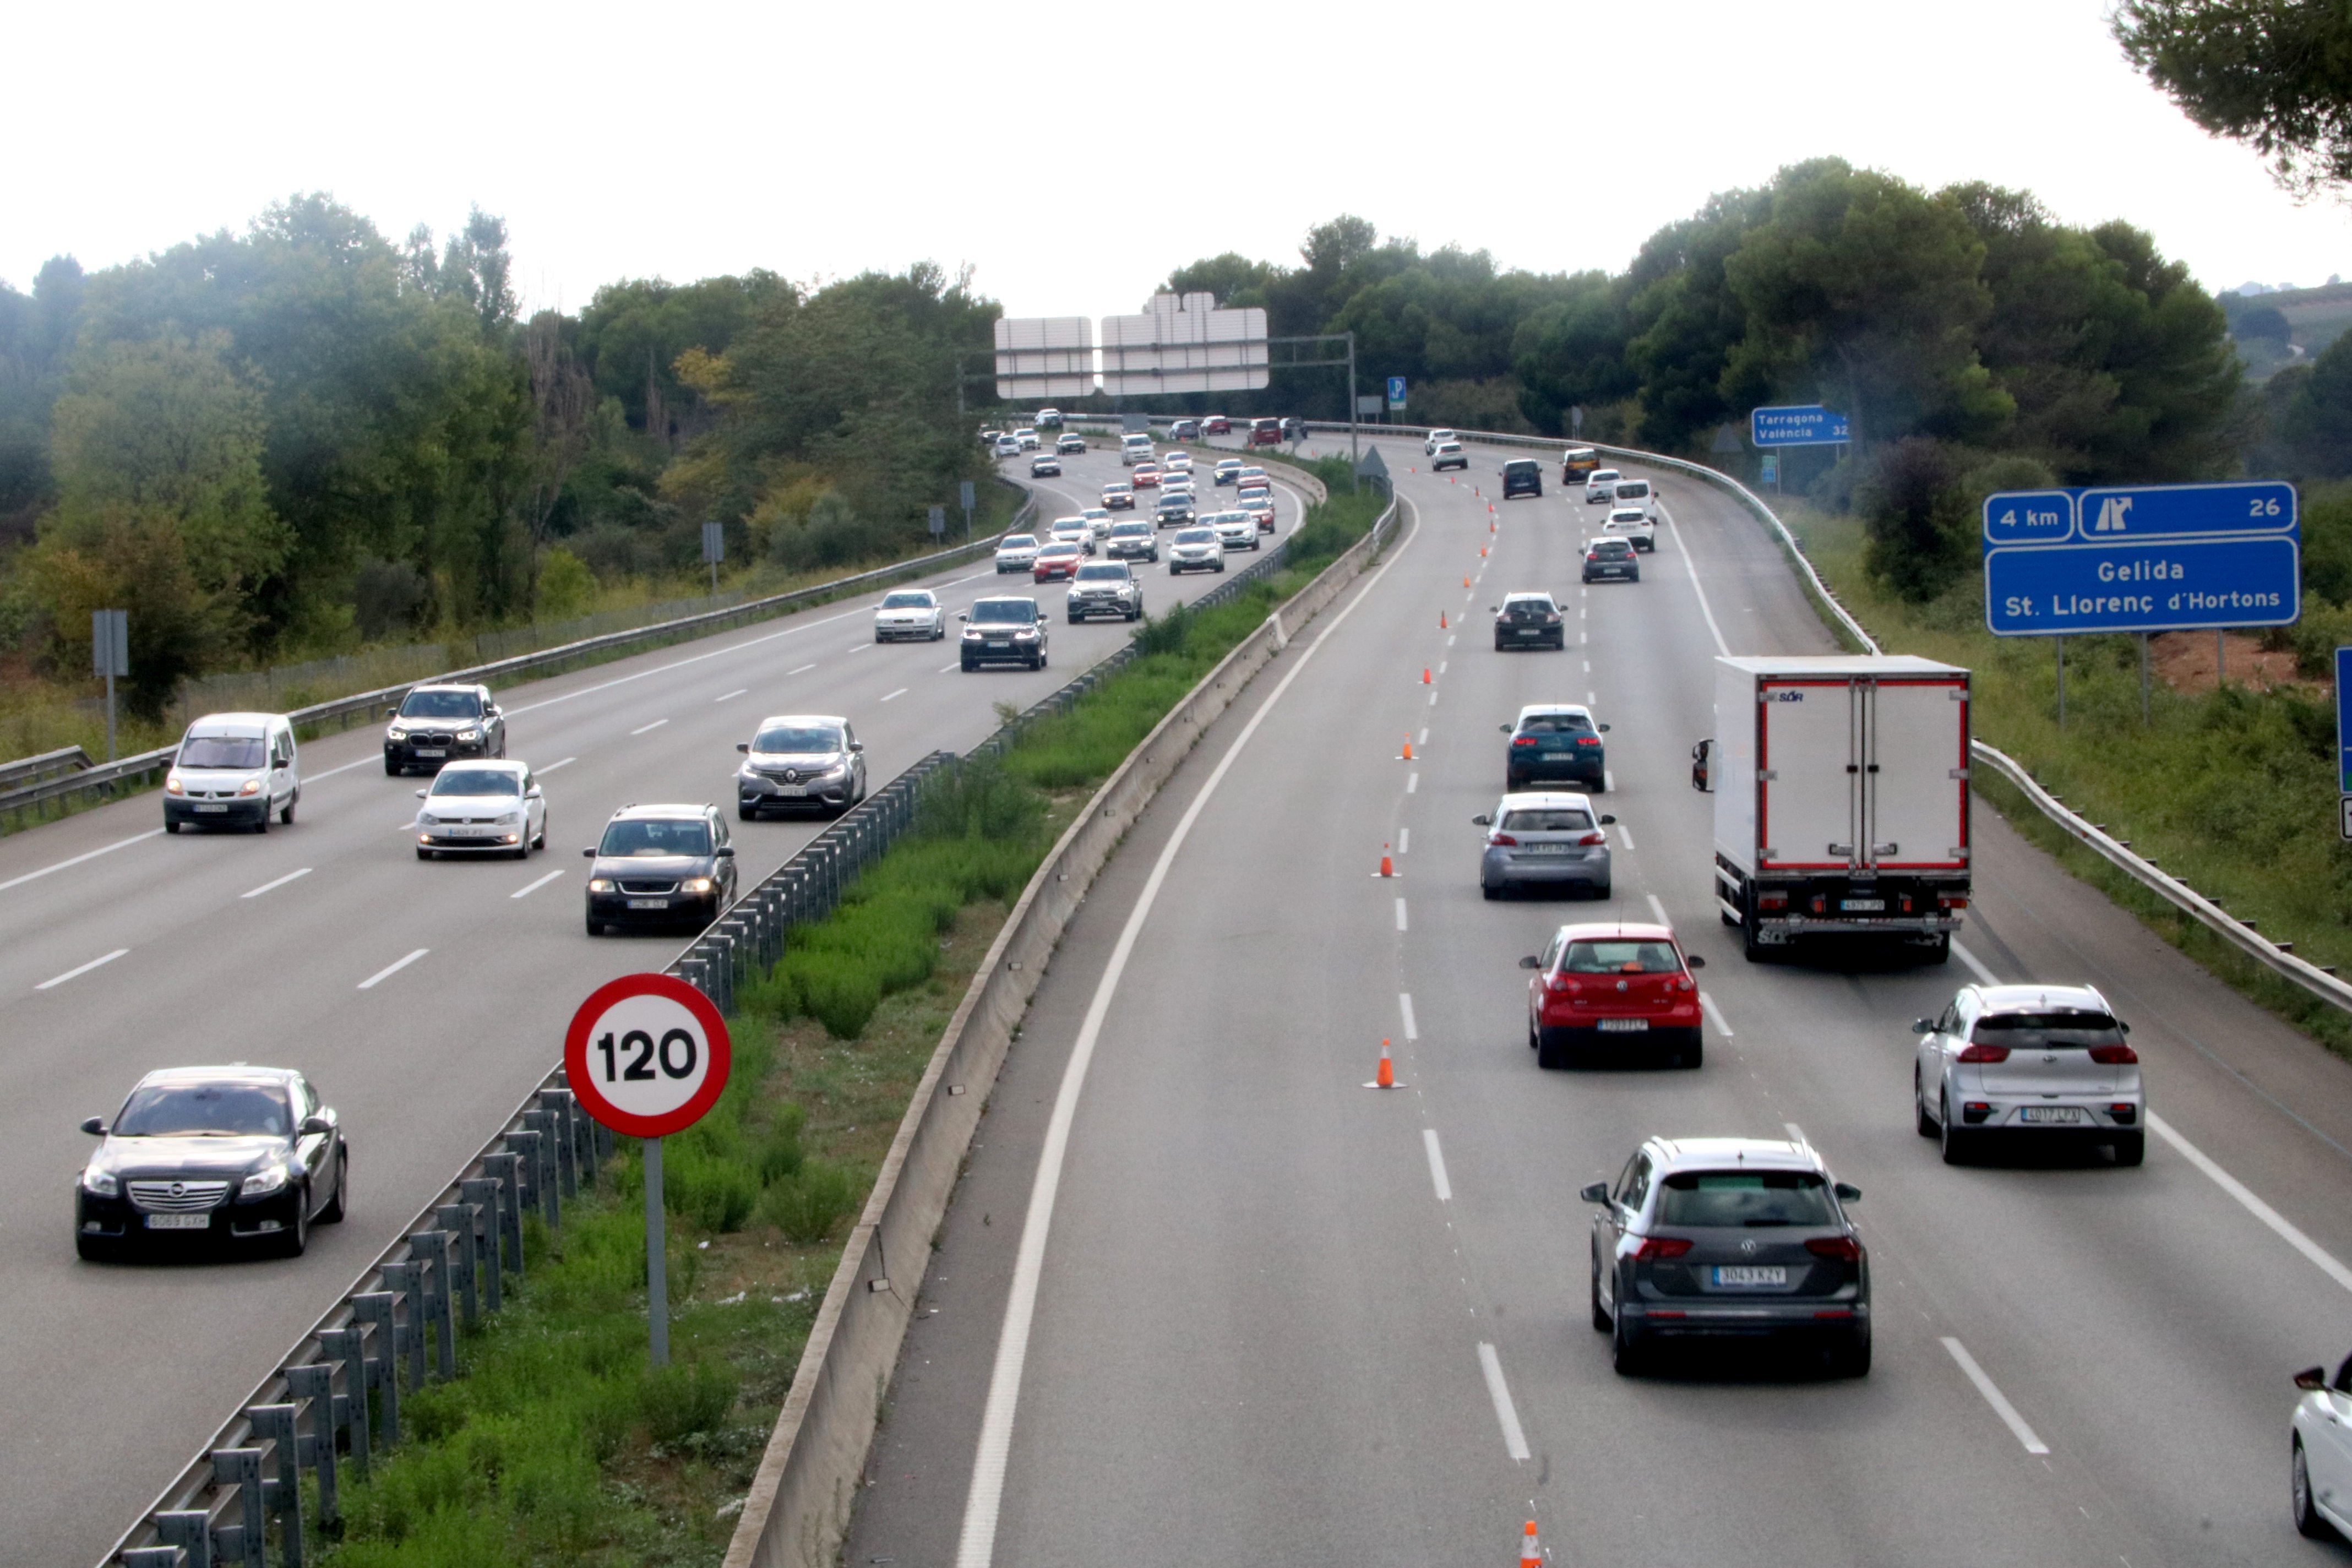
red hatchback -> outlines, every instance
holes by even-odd
[[[1611,922],[1562,926],[1542,956],[1522,958],[1521,966],[1537,972],[1528,984],[1528,1039],[1543,1068],[1570,1068],[1603,1046],[1645,1063],[1669,1059],[1675,1066],[1696,1068],[1702,1064],[1701,1010],[1693,971],[1705,965],[1703,957],[1684,954],[1670,928],[1659,924]]]
[[[1147,464],[1139,466],[1131,471],[1129,482],[1136,489],[1158,487],[1161,480],[1161,472],[1155,465]]]
[[[1054,543],[1039,552],[1033,566],[1034,582],[1040,584],[1073,578],[1077,566],[1083,563],[1084,552],[1082,546],[1073,543]]]

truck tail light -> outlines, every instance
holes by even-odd
[[[1811,912],[1817,915],[1824,914],[1826,910],[1826,896],[1817,895],[1811,899],[1810,905]]]
[[[1766,912],[1784,910],[1789,903],[1786,893],[1773,892],[1759,894],[1758,906],[1759,912]]]
[[[1958,1060],[1964,1063],[1979,1064],[1997,1064],[2006,1061],[2011,1054],[2011,1047],[1972,1042],[1960,1052]]]
[[[2126,1044],[2116,1042],[2092,1047],[2088,1052],[2091,1061],[2103,1065],[2132,1065],[2137,1063],[2138,1058],[2134,1049]]]
[[[1677,1258],[1688,1253],[1695,1245],[1691,1239],[1680,1237],[1643,1237],[1632,1256],[1635,1261],[1654,1261]]]
[[[1938,900],[1940,907],[1945,910],[1962,910],[1968,908],[1969,900],[1966,896],[1941,895]]]

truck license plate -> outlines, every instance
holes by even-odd
[[[144,1216],[144,1223],[147,1228],[154,1230],[202,1230],[209,1228],[210,1217],[208,1213],[193,1214],[150,1214]]]
[[[1885,900],[1882,899],[1847,899],[1840,901],[1840,910],[1847,912],[1884,912],[1885,909]]]

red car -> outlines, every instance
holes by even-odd
[[[1077,566],[1084,562],[1084,551],[1080,545],[1073,542],[1052,544],[1038,553],[1033,569],[1034,582],[1040,584],[1072,578]]]
[[[1251,447],[1279,445],[1284,438],[1281,427],[1282,420],[1273,417],[1254,418],[1247,439],[1247,445]]]
[[[1528,1038],[1542,1068],[1571,1067],[1604,1043],[1641,1060],[1670,1060],[1678,1067],[1697,1068],[1702,1062],[1701,1010],[1693,971],[1704,965],[1704,958],[1684,954],[1669,926],[1645,923],[1609,922],[1562,926],[1542,957],[1523,957],[1520,966],[1537,971],[1528,983]]]
[[[1202,419],[1201,424],[1204,435],[1220,436],[1230,434],[1231,426],[1228,416],[1222,415],[1208,415]]]
[[[1261,532],[1274,531],[1276,512],[1269,489],[1253,487],[1240,491],[1235,501],[1237,509],[1252,513],[1256,520]]]
[[[1139,465],[1132,470],[1129,482],[1136,489],[1159,487],[1162,474],[1156,465]]]

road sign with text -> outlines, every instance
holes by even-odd
[[[1818,405],[1759,407],[1751,411],[1750,440],[1758,448],[1845,444],[1851,440],[1848,416]]]
[[[681,979],[660,973],[632,973],[599,987],[579,1008],[566,1035],[564,1056],[568,1084],[590,1116],[620,1134],[657,1139],[685,1130],[709,1111],[725,1088],[731,1064],[731,1042],[722,1016],[703,994]]]
[[[2300,549],[2297,500],[2293,486],[2276,480],[2216,484],[2103,488],[1996,493],[1985,501],[1982,527],[1988,627],[2000,636],[2053,636],[2222,628],[2290,624],[2300,615]]]

